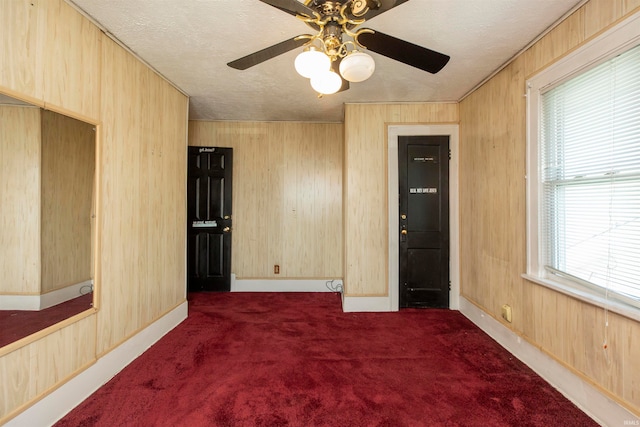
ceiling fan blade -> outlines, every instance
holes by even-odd
[[[314,10],[296,0],[259,0],[264,3],[268,4],[277,8],[287,13],[294,15],[305,15],[309,17],[313,17]]]
[[[227,65],[238,70],[244,70],[294,49],[302,46],[308,42],[308,39],[300,39],[292,38],[276,44],[228,63]]]
[[[433,74],[437,73],[446,65],[450,58],[449,56],[411,43],[376,31],[373,33],[363,33],[359,35],[358,39],[367,49],[380,54]]]

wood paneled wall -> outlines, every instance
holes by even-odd
[[[188,98],[126,52],[63,0],[2,0],[0,6],[0,91],[98,125],[98,204],[97,299],[98,312],[61,326],[58,330],[7,351],[0,350],[0,424],[16,414],[137,332],[185,301],[186,271],[185,248],[186,198],[186,145]]]
[[[42,7],[37,3],[44,0],[25,1],[21,0],[6,0],[1,3],[0,8],[0,47],[0,84],[7,89],[41,102],[43,97],[43,83],[44,79],[43,64],[42,37],[39,36],[42,31],[42,26],[38,20],[43,16]]]
[[[591,0],[564,21],[493,78],[460,103],[460,182],[461,292],[468,299],[501,321],[501,305],[510,304],[513,310],[513,323],[505,325],[592,383],[636,413],[640,413],[640,348],[635,343],[640,336],[640,323],[579,301],[521,278],[526,269],[526,190],[525,186],[526,138],[526,101],[524,96],[526,79],[640,6],[639,0]],[[607,350],[602,349],[605,338],[609,341]]]
[[[187,99],[111,40],[103,38],[102,98],[101,108],[104,130],[100,153],[102,200],[100,204],[102,243],[100,250],[102,291],[98,316],[98,353],[102,354],[183,301],[186,294],[185,228],[186,224],[186,163]]]
[[[234,148],[233,173],[233,209],[232,270],[239,279],[314,279],[342,277],[342,172],[343,124],[217,122],[192,121],[189,125],[189,146],[204,146],[229,147]],[[280,274],[274,274],[274,264],[280,265]]]
[[[46,110],[42,114],[41,183],[41,293],[45,293],[89,280],[92,276],[91,268],[92,264],[92,204],[94,193],[93,185],[95,170],[96,137],[93,125]]]
[[[345,124],[344,213],[345,253],[344,279],[345,296],[386,296],[388,292],[388,231],[389,223],[388,214],[387,161],[387,125],[400,123],[415,124],[433,124],[454,123],[458,122],[458,105],[454,103],[442,104],[347,104],[345,111]]]
[[[0,270],[1,274],[0,294],[27,295],[40,294],[40,182],[41,116],[40,109],[32,107],[0,106],[0,198],[1,202],[0,213]]]
[[[1,395],[0,404],[0,423],[4,424],[8,417],[4,416],[26,409],[30,403],[47,393],[74,374],[88,367],[95,359],[96,329],[96,316],[89,316],[84,318],[31,343],[0,357],[0,391]]]

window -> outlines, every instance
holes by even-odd
[[[637,16],[631,23],[623,24],[529,81],[528,103],[529,107],[528,198],[529,225],[528,230],[528,277],[621,302],[640,309],[640,36],[632,26],[640,26]]]

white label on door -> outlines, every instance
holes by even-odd
[[[410,194],[436,194],[437,192],[437,188],[430,187],[432,188],[410,188]]]
[[[192,223],[192,227],[196,228],[201,227],[217,227],[217,221],[213,220],[208,220],[206,221],[193,221]]]

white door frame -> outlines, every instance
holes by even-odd
[[[388,124],[387,129],[388,153],[388,194],[389,242],[388,259],[389,273],[388,282],[391,311],[399,311],[399,235],[398,190],[399,186],[398,173],[398,137],[412,135],[448,135],[451,154],[449,169],[449,207],[450,229],[450,278],[451,284],[449,309],[458,310],[460,301],[459,264],[460,247],[459,243],[459,192],[458,169],[459,125],[455,124],[420,125],[394,124]]]

